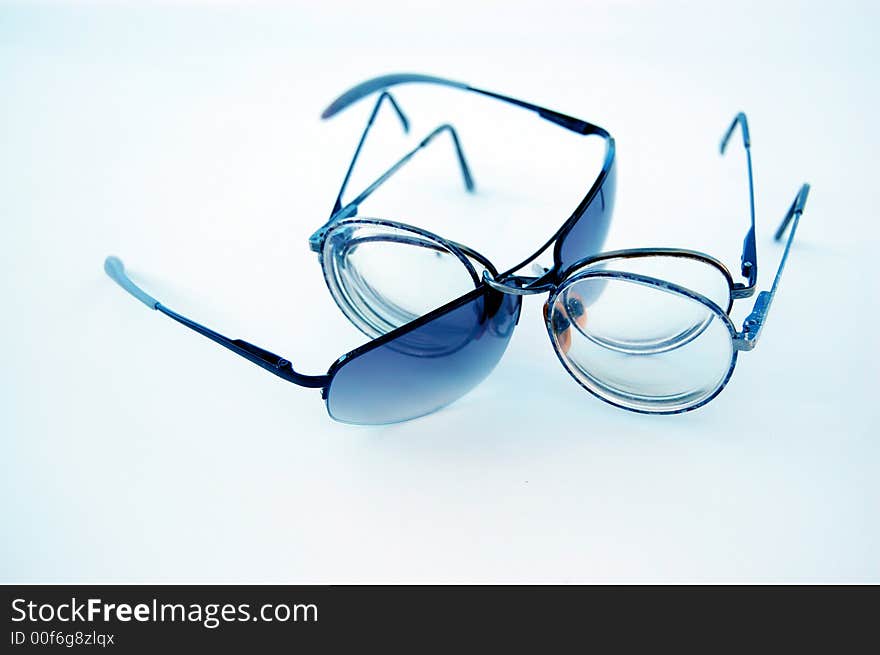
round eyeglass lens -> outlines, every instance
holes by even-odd
[[[615,256],[600,260],[577,269],[577,273],[612,270],[640,275],[671,282],[703,296],[717,305],[720,311],[728,312],[732,303],[730,276],[722,266],[707,258],[692,255],[655,253],[629,253],[624,256]],[[690,339],[695,338],[709,325],[712,315],[693,305],[689,311],[682,311],[678,316],[668,316],[658,323],[647,317],[639,324],[637,339],[627,339],[624,331],[619,335],[620,341],[606,340],[600,335],[593,335],[609,348],[627,351],[637,349],[656,351],[676,347]],[[590,285],[585,285],[580,292],[580,302],[591,304],[599,299],[605,288],[607,278],[595,278]],[[655,331],[653,340],[646,337],[651,325]]]
[[[397,225],[388,225],[378,221],[352,221],[338,224],[328,233],[322,254],[325,280],[336,302],[349,319],[369,337],[374,338],[387,333],[475,289],[480,282],[474,266],[461,252],[452,249],[433,236]]]
[[[664,286],[662,282],[630,277],[615,277],[607,272],[577,278],[563,284],[548,304],[547,323],[552,342],[564,366],[580,384],[604,400],[631,410],[654,413],[672,413],[687,410],[708,400],[723,386],[729,376],[735,357],[729,320],[718,308]]]

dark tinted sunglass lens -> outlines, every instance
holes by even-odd
[[[327,393],[327,404],[330,415],[341,422],[364,424],[386,424],[415,418],[432,412],[458,399],[479,384],[496,366],[508,344],[517,321],[521,305],[519,296],[506,295],[485,288],[467,295],[423,324],[364,351],[343,362],[335,371]]]
[[[563,269],[567,268],[581,259],[601,252],[608,231],[613,210],[616,187],[616,163],[613,162],[603,182],[589,204],[560,243],[560,258]]]

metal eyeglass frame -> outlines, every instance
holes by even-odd
[[[788,236],[771,289],[760,292],[749,315],[745,318],[741,330],[737,329],[729,316],[735,300],[744,297],[744,287],[737,287],[724,264],[709,256],[695,251],[668,248],[656,249],[635,249],[603,253],[580,261],[566,272],[563,283],[553,288],[545,306],[545,327],[561,364],[582,387],[601,400],[622,409],[645,414],[678,414],[694,410],[713,400],[728,384],[737,362],[739,351],[752,351],[756,346],[778,287],[811,186],[803,183],[774,235],[774,241],[780,242],[788,229]],[[546,308],[554,306],[568,287],[580,281],[602,278],[624,280],[684,297],[701,304],[709,312],[707,320],[693,332],[670,346],[675,349],[696,338],[714,316],[724,325],[731,340],[731,359],[726,373],[712,392],[697,402],[682,408],[650,410],[641,409],[616,402],[602,395],[581,381],[572,368],[572,363],[561,354],[554,338],[555,328],[551,314]],[[623,271],[607,270],[588,270],[600,262],[659,255],[695,259],[714,267],[723,274],[729,285],[729,303],[725,309],[704,295],[677,284],[645,275]]]
[[[539,277],[529,281],[542,284],[557,275],[562,266],[559,250],[564,238],[597,195],[614,164],[615,152],[614,140],[606,130],[589,122],[521,100],[447,79],[419,74],[394,74],[375,78],[359,84],[337,98],[321,115],[326,120],[358,100],[377,92],[381,92],[362,135],[333,207],[330,219],[309,238],[310,248],[320,253],[327,235],[333,227],[355,216],[361,203],[438,135],[447,132],[451,135],[467,189],[473,190],[473,180],[454,127],[448,124],[441,125],[430,133],[412,150],[395,163],[352,201],[342,205],[342,198],[367,135],[382,103],[387,100],[398,115],[404,127],[408,131],[408,121],[396,101],[386,89],[392,86],[408,83],[434,84],[472,92],[535,112],[542,118],[581,136],[595,135],[604,139],[606,146],[602,169],[587,193],[566,221],[536,252],[500,275],[487,259],[471,249],[415,227],[389,221],[384,222],[436,241],[464,260],[469,256],[483,264],[490,279],[504,282],[504,292],[518,292],[527,279],[514,273],[533,261],[555,242],[553,267]],[[451,311],[486,292],[486,287],[480,284],[471,292],[346,354],[338,358],[323,375],[308,375],[296,371],[289,360],[245,340],[229,338],[167,307],[138,286],[127,274],[122,259],[110,255],[104,262],[105,273],[121,287],[149,308],[160,312],[284,380],[303,387],[321,389],[325,401],[332,379],[340,368],[360,355],[428,322],[445,312]]]

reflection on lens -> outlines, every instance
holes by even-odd
[[[601,185],[583,212],[558,244],[558,254],[562,268],[567,268],[579,260],[601,252],[610,224],[613,211],[616,189],[616,163],[613,163]]]
[[[730,278],[725,269],[711,260],[700,257],[656,253],[611,257],[594,262],[578,269],[577,273],[611,270],[637,274],[673,283],[700,294],[715,303],[721,311],[728,311],[732,303]],[[598,340],[601,345],[624,352],[661,352],[665,349],[678,347],[688,340],[695,338],[708,326],[713,316],[695,308],[678,316],[676,322],[666,318],[655,340],[645,338],[645,327],[640,325],[638,339],[627,339],[624,332],[620,333],[621,340],[611,340],[602,336],[581,332],[585,337]],[[583,304],[591,304],[600,298],[608,278],[595,278],[592,283],[578,292],[578,299]],[[559,300],[569,302],[568,296],[574,292],[570,291]]]
[[[333,418],[342,422],[362,424],[382,424],[403,421],[430,413],[458,399],[479,384],[496,366],[508,344],[519,315],[521,300],[519,296],[503,294],[485,288],[470,293],[462,299],[420,325],[396,335],[389,335],[386,341],[374,342],[343,358],[331,370],[332,379],[327,394],[327,409]]]
[[[575,379],[588,389],[610,402],[627,408],[648,412],[675,412],[697,405],[710,398],[723,384],[729,374],[735,355],[729,327],[720,310],[666,287],[628,278],[598,275],[582,277],[563,285],[548,306],[548,329],[560,359]]]
[[[612,270],[642,275],[673,283],[700,294],[712,301],[723,311],[728,312],[731,304],[731,281],[728,274],[721,264],[702,256],[653,252],[643,254],[629,253],[623,256],[612,256],[576,269],[576,273],[604,270]],[[594,295],[602,288],[602,284],[597,280],[592,288]]]
[[[568,352],[571,342],[571,327],[575,326],[582,331],[586,326],[586,308],[582,298],[577,292],[572,291],[563,299],[557,300],[555,304],[556,311],[553,312],[552,316],[548,316],[549,304],[545,302],[544,309],[545,321],[550,320],[553,334],[558,335],[559,339],[558,346],[564,354]]]
[[[349,319],[368,336],[377,337],[405,324],[474,289],[478,283],[477,273],[469,260],[460,253],[452,251],[440,242],[419,232],[375,223],[354,221],[341,223],[332,229],[326,238],[323,253],[323,267],[328,287],[337,303]]]

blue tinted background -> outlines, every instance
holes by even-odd
[[[161,582],[880,582],[880,448],[876,394],[880,282],[875,263],[880,224],[875,218],[880,7],[870,2],[552,2],[445,2],[442,11],[380,0],[368,3],[91,3],[74,9],[55,3],[0,4],[0,292],[4,301],[0,329],[0,581]],[[768,287],[780,252],[771,235],[803,180],[813,183],[809,203],[758,349],[743,355],[723,395],[696,413],[663,419],[626,414],[589,397],[558,364],[541,321],[542,297],[526,298],[516,335],[494,373],[468,395],[427,419],[380,428],[358,428],[331,421],[317,390],[297,389],[138,303],[109,280],[100,268],[107,254],[121,255],[135,280],[170,307],[223,332],[284,354],[304,373],[323,373],[339,355],[365,342],[334,305],[306,239],[325,219],[371,107],[359,105],[328,122],[318,120],[325,105],[351,85],[377,74],[403,70],[444,75],[543,104],[604,126],[617,138],[620,185],[606,247],[665,246],[705,250],[736,270],[749,218],[745,160],[739,147],[719,157],[718,142],[737,110],[749,112],[755,172],[761,288]],[[362,214],[406,221],[475,247],[501,267],[519,262],[570,216],[601,164],[601,139],[587,139],[490,100],[412,85],[396,94],[413,127],[408,136],[383,112],[350,190],[362,188],[439,123],[455,123],[477,184],[477,194],[465,195],[451,144],[441,138],[372,198]]]

